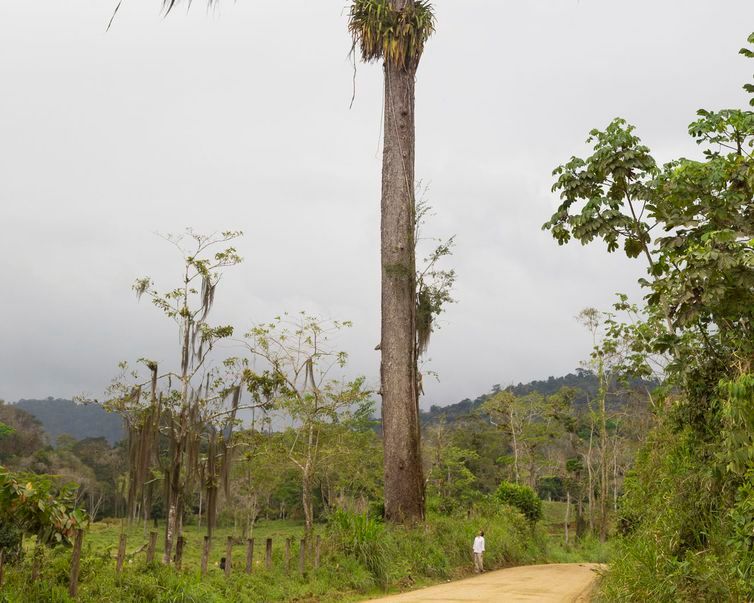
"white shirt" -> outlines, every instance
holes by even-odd
[[[473,549],[473,553],[483,553],[485,550],[485,540],[483,536],[478,536],[474,538]]]

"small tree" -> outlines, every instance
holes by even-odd
[[[442,260],[452,254],[455,241],[455,235],[445,240],[431,237],[426,239],[422,236],[422,229],[431,214],[431,207],[424,198],[420,197],[416,204],[415,235],[414,240],[417,252],[422,241],[429,241],[435,244],[416,271],[416,335],[415,352],[417,395],[417,405],[420,396],[424,394],[422,383],[422,374],[419,369],[419,359],[427,353],[431,335],[438,327],[436,318],[444,311],[446,305],[455,302],[451,294],[456,278],[455,270],[441,267]]]
[[[552,411],[550,402],[544,395],[534,392],[520,397],[507,390],[497,393],[484,402],[481,410],[489,416],[490,421],[510,437],[510,443],[513,455],[513,480],[518,483],[525,479],[530,487],[535,488],[543,466],[549,466],[546,449],[559,431],[559,426]]]
[[[598,505],[597,524],[600,538],[603,542],[607,539],[609,507],[612,487],[613,508],[617,497],[619,433],[618,427],[621,417],[610,409],[609,400],[620,396],[625,397],[630,394],[626,373],[636,376],[652,376],[647,356],[640,354],[641,360],[636,359],[634,349],[642,343],[637,341],[637,331],[629,325],[617,322],[615,314],[598,311],[588,307],[579,314],[578,319],[587,329],[591,335],[593,348],[589,360],[583,364],[596,375],[598,387],[595,400],[589,400],[590,444],[585,458],[588,472],[590,502],[595,493],[594,482],[598,487]],[[596,448],[598,474],[593,476],[593,448]],[[630,308],[622,295],[620,300],[615,309]],[[592,510],[590,503],[590,520],[593,524]],[[596,402],[596,408],[591,404]]]
[[[75,505],[77,484],[57,485],[53,476],[24,473],[13,473],[0,466],[0,514],[4,524],[11,525],[25,534],[36,536],[39,543],[51,546],[60,543],[68,543],[76,530],[84,526],[88,518],[86,512]]]
[[[468,462],[477,460],[479,456],[476,451],[462,448],[453,441],[453,433],[443,420],[429,429],[428,436],[425,440],[425,449],[424,456],[429,465],[427,471],[428,493],[430,497],[430,504],[434,503],[441,512],[449,512],[459,507],[467,506],[474,497],[476,477],[468,466]]]
[[[275,406],[290,416],[293,422],[287,456],[300,472],[303,508],[307,535],[311,534],[314,520],[313,491],[317,470],[329,452],[324,444],[330,426],[359,419],[371,412],[372,406],[369,392],[364,389],[364,378],[340,382],[330,376],[333,369],[343,369],[347,361],[347,353],[332,349],[329,339],[340,330],[350,326],[350,322],[326,321],[302,312],[292,321],[286,314],[271,322],[253,327],[247,335],[249,351],[266,365],[263,373],[247,372],[246,379],[249,384],[258,384],[274,394]]]
[[[359,416],[351,415],[348,420],[329,425],[327,429],[325,450],[318,479],[322,501],[328,512],[338,509],[361,513],[368,510],[372,501],[381,501],[383,489],[382,478],[382,444],[375,428],[376,421],[372,418],[373,407],[365,405]]]
[[[270,511],[274,496],[281,493],[289,481],[290,463],[285,433],[260,430],[256,428],[256,421],[252,421],[252,428],[237,433],[234,443],[237,459],[232,469],[233,475],[232,479],[234,486],[231,491],[227,504],[231,509],[238,525],[239,520],[242,526],[242,534],[244,538],[252,536],[257,519]]]
[[[158,291],[149,277],[138,279],[133,287],[138,297],[147,296],[164,315],[176,323],[179,333],[178,368],[160,373],[156,362],[142,358],[139,363],[147,369],[148,378],[142,381],[139,371],[131,370],[126,362],[121,364],[122,373],[109,388],[107,408],[122,414],[126,418],[129,445],[128,516],[135,520],[140,507],[146,520],[151,501],[152,467],[156,465],[162,474],[167,515],[164,562],[170,563],[174,542],[181,533],[185,502],[196,485],[205,490],[208,534],[212,534],[216,513],[217,496],[220,482],[228,489],[228,474],[231,459],[230,438],[238,409],[256,407],[256,403],[240,407],[241,380],[245,363],[233,357],[214,362],[211,354],[217,342],[233,335],[233,326],[210,326],[208,319],[223,270],[241,263],[241,258],[229,243],[240,236],[240,232],[229,231],[205,236],[188,229],[184,235],[166,237],[180,252],[184,264],[180,286],[165,292]]]

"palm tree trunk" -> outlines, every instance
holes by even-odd
[[[386,62],[384,66],[385,102],[381,213],[382,316],[381,337],[381,375],[382,411],[385,457],[385,511],[387,520],[411,523],[424,517],[424,486],[421,460],[419,415],[417,391],[417,364],[415,343],[416,283],[414,236],[414,163],[415,141],[414,99],[416,66],[401,68]],[[399,11],[409,0],[390,0]]]

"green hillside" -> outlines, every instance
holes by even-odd
[[[473,399],[467,398],[457,403],[444,406],[432,405],[429,410],[421,413],[422,424],[430,424],[443,417],[445,421],[452,423],[457,420],[465,418],[470,414],[480,408],[483,403],[496,393],[503,390],[509,391],[518,397],[533,393],[537,393],[547,396],[553,395],[564,387],[573,388],[576,394],[573,404],[577,408],[585,408],[589,400],[596,397],[598,389],[598,381],[596,375],[589,370],[577,369],[576,372],[559,377],[550,376],[543,380],[536,380],[526,383],[521,383],[503,388],[499,385],[493,385],[490,392],[481,395]],[[628,384],[614,387],[611,395],[608,399],[608,406],[614,408],[622,408],[637,391],[653,390],[657,383],[640,379],[632,379]]]
[[[16,406],[32,415],[40,421],[53,446],[59,435],[66,434],[78,439],[104,437],[111,445],[123,439],[124,431],[121,417],[107,412],[99,406],[78,404],[71,400],[48,397],[44,400],[24,399],[18,401]]]

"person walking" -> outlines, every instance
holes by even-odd
[[[478,535],[475,537],[472,548],[475,573],[481,573],[484,571],[483,564],[483,555],[485,551],[485,540],[483,531],[479,531]]]

